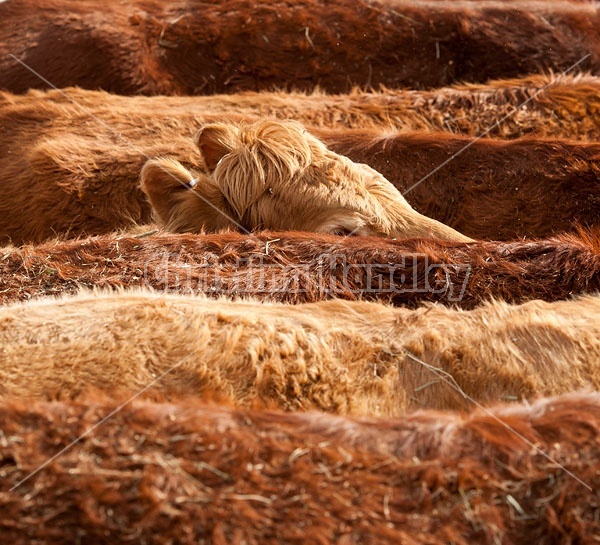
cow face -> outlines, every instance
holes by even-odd
[[[169,159],[149,161],[142,170],[142,185],[159,219],[168,229],[176,231],[211,231],[226,227],[242,228],[249,231],[258,229],[310,231],[339,234],[358,234],[386,236],[424,236],[435,235],[446,240],[461,241],[470,240],[451,229],[414,211],[394,186],[369,166],[355,163],[333,152],[296,122],[264,120],[242,125],[219,123],[206,125],[197,133],[195,140],[202,157],[204,171],[193,185],[188,183],[195,177],[178,163]]]

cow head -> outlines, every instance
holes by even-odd
[[[142,170],[141,184],[160,222],[169,230],[181,232],[212,231],[227,227],[248,229],[299,230],[327,233],[376,235],[389,237],[432,236],[451,241],[467,241],[471,240],[452,229],[413,210],[395,187],[380,174],[366,165],[356,163],[331,151],[318,139],[309,133],[298,122],[264,120],[246,124],[215,123],[204,126],[194,138],[202,156],[204,172],[196,177],[174,160],[162,159],[148,161]]]

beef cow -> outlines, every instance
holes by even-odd
[[[74,293],[81,287],[145,287],[164,292],[204,294],[208,296],[247,297],[290,303],[316,302],[332,298],[379,301],[414,308],[426,301],[472,309],[483,301],[498,299],[513,303],[536,299],[554,301],[600,291],[600,241],[597,233],[566,235],[538,241],[518,241],[506,243],[478,242],[465,245],[452,245],[434,240],[413,239],[397,241],[371,237],[340,237],[312,233],[262,232],[248,236],[233,232],[207,235],[171,234],[146,231],[136,235],[112,234],[71,241],[54,241],[39,245],[3,249],[0,253],[0,304],[52,295]]]
[[[367,165],[354,163],[344,156],[331,151],[300,124],[293,121],[262,120],[243,124],[217,123],[205,125],[194,138],[200,151],[204,172],[194,175],[173,158],[149,160],[141,171],[141,188],[148,197],[158,222],[173,232],[215,231],[226,228],[239,228],[247,232],[259,229],[299,230],[338,234],[354,234],[390,237],[432,237],[453,242],[468,242],[472,240],[443,224],[416,212],[389,181]]]
[[[321,131],[320,136],[334,150],[359,163],[366,162],[394,183],[396,187],[417,210],[474,238],[504,240],[527,236],[545,237],[559,232],[576,230],[577,226],[600,226],[600,143],[584,144],[564,140],[523,138],[517,140],[481,139],[474,143],[471,138],[439,133],[383,135],[374,130]]]
[[[561,72],[577,66],[597,74],[600,67],[600,16],[595,6],[578,3],[512,2],[508,5],[470,2],[466,4],[395,1],[376,3],[365,0],[300,0],[291,4],[282,0],[253,4],[240,0],[181,0],[169,3],[153,0],[90,2],[12,0],[0,5],[0,19],[4,22],[0,35],[0,88],[22,93],[30,88],[78,86],[124,94],[202,94],[283,88],[310,90],[317,86],[329,92],[345,92],[354,86],[367,87],[387,86],[436,87],[462,81],[482,82],[491,78],[512,77],[546,71]]]
[[[188,169],[196,168],[202,161],[192,138],[200,126],[223,117],[218,114],[209,115],[194,108],[194,98],[173,98],[115,97],[102,93],[68,90],[76,105],[57,92],[46,93],[34,92],[22,97],[6,94],[0,96],[0,116],[4,130],[0,143],[0,176],[3,180],[0,203],[0,241],[18,244],[59,236],[106,232],[151,220],[150,208],[138,186],[138,175],[148,157],[172,156]],[[373,130],[328,132],[311,130],[338,152],[364,162],[383,172],[402,193],[418,212],[454,227],[460,222],[462,233],[483,238],[508,239],[518,236],[546,236],[559,231],[575,229],[575,224],[597,225],[598,145],[542,140],[519,140],[507,143],[488,139],[472,140],[440,134],[428,135],[382,134]]]
[[[469,311],[429,304],[413,310],[372,303],[335,300],[303,305],[215,300],[200,297],[128,292],[121,294],[85,294],[61,300],[44,299],[0,308],[0,395],[39,398],[78,398],[92,388],[112,394],[157,393],[172,398],[208,395],[243,406],[264,403],[288,410],[316,409],[347,414],[396,415],[419,408],[466,409],[474,402],[484,404],[600,388],[600,295],[584,296],[575,300],[548,303],[536,300],[519,305],[491,301]]]
[[[15,108],[24,117],[23,122],[30,121],[28,116],[38,116],[39,102],[44,100],[44,116],[55,118],[66,114],[65,126],[74,127],[67,122],[75,118],[78,122],[78,131],[85,131],[91,115],[97,117],[119,132],[129,135],[139,126],[129,126],[117,116],[124,111],[136,116],[143,114],[153,131],[161,130],[156,121],[161,121],[166,131],[176,126],[172,119],[176,117],[185,129],[192,119],[197,125],[199,116],[214,116],[217,121],[235,117],[295,119],[313,128],[387,128],[400,131],[443,131],[474,136],[494,136],[509,138],[524,136],[600,140],[600,78],[584,72],[573,75],[552,75],[538,74],[521,78],[497,80],[484,84],[461,84],[432,90],[398,89],[383,89],[379,91],[362,91],[356,88],[348,94],[327,94],[317,90],[310,93],[277,91],[248,92],[190,97],[161,97],[148,100],[144,97],[127,97],[73,88],[42,93],[33,91],[23,96],[1,93],[3,115]],[[53,126],[58,125],[58,119],[53,119]]]
[[[532,404],[475,412],[463,417],[453,413],[423,412],[398,419],[353,419],[321,414],[285,414],[262,410],[241,410],[188,403],[175,405],[134,401],[126,406],[89,400],[84,403],[0,402],[2,480],[0,530],[11,544],[89,541],[100,545],[133,540],[150,544],[245,543],[249,545],[312,542],[324,545],[346,543],[408,543],[416,545],[589,542],[599,533],[600,395],[592,394],[543,399]]]

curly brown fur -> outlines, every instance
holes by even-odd
[[[317,414],[286,414],[187,404],[171,405],[134,401],[13,491],[7,491],[117,407],[115,403],[0,403],[0,428],[4,431],[0,449],[3,479],[1,531],[6,540],[16,544],[38,542],[50,544],[83,541],[106,545],[133,540],[150,544],[244,543],[258,545],[304,542],[327,544],[351,543],[431,545],[483,543],[590,543],[599,532],[600,400],[598,394],[545,399],[528,406],[495,409],[489,413],[476,412],[464,417],[449,413],[421,413],[394,420],[353,419]],[[519,433],[522,439],[503,426],[503,422]]]
[[[600,241],[597,234],[566,235],[538,241],[501,243],[479,242],[466,245],[451,245],[432,240],[393,240],[365,237],[345,238],[314,233],[262,232],[249,236],[231,232],[205,235],[176,235],[149,231],[149,235],[112,234],[65,242],[55,241],[36,246],[3,249],[0,253],[0,302],[4,304],[15,301],[76,291],[78,287],[148,287],[161,291],[261,298],[292,303],[315,302],[335,297],[391,302],[396,305],[415,307],[428,300],[468,309],[492,298],[517,303],[532,299],[557,300],[580,294],[600,291]]]
[[[43,99],[59,106],[59,114],[69,113],[63,123],[72,130],[73,124],[68,120],[89,119],[90,113],[106,122],[118,132],[135,130],[138,125],[119,127],[118,113],[126,111],[135,116],[146,113],[150,130],[157,131],[156,120],[163,120],[164,131],[176,129],[175,117],[185,127],[193,115],[223,120],[237,117],[294,119],[312,127],[333,128],[359,128],[382,127],[405,131],[446,131],[474,136],[486,135],[513,138],[525,135],[544,137],[600,140],[600,78],[587,73],[562,75],[549,73],[517,78],[491,81],[485,84],[461,84],[432,90],[400,89],[387,88],[368,92],[355,88],[348,94],[327,94],[317,90],[309,93],[274,91],[248,92],[192,97],[128,97],[73,88],[43,93],[32,91],[21,97],[2,92],[5,103],[17,106],[25,121],[35,113],[26,111],[28,104]],[[91,125],[101,134],[104,127]],[[60,120],[53,120],[52,126],[57,128]],[[89,130],[79,125],[78,132]],[[114,110],[115,118],[106,117]]]
[[[394,126],[411,130],[436,130],[467,134],[474,137],[483,135],[507,138],[513,138],[529,135],[539,137],[566,138],[595,141],[599,140],[600,122],[600,79],[589,74],[565,75],[552,74],[546,75],[539,74],[526,77],[492,81],[485,85],[468,84],[428,91],[398,91],[392,100],[399,109],[393,121]],[[407,119],[406,127],[402,123],[402,119]],[[423,119],[420,123],[415,117]]]

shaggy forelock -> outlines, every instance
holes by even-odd
[[[214,179],[233,208],[240,217],[267,191],[271,191],[293,180],[307,168],[319,163],[327,150],[321,142],[306,131],[300,123],[293,121],[280,121],[267,120],[240,126],[231,152],[222,157],[213,173]]]

